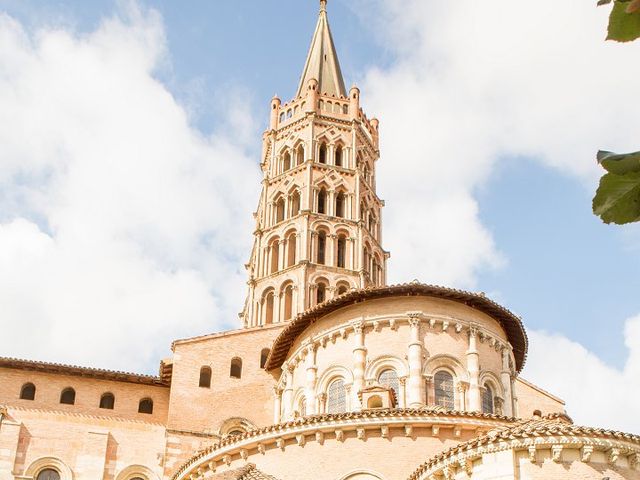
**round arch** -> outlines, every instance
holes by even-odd
[[[240,430],[244,432],[248,432],[256,429],[257,427],[252,422],[245,418],[241,417],[232,417],[223,421],[217,433],[221,436],[229,435],[232,432],[236,430]]]
[[[384,480],[384,477],[377,473],[367,470],[355,470],[340,478],[340,480]]]
[[[118,473],[115,480],[131,480],[137,478],[142,478],[146,480],[157,480],[160,478],[152,470],[145,466],[141,465],[132,465],[125,468]]]
[[[457,358],[447,354],[440,354],[430,357],[425,364],[423,370],[423,374],[428,375],[434,375],[439,370],[446,370],[450,372],[457,381],[468,381],[468,376],[466,368],[463,365]]]
[[[58,471],[61,480],[73,480],[73,474],[71,469],[61,460],[55,457],[42,457],[31,463],[24,473],[26,477],[36,478],[39,473],[48,468]]]
[[[367,366],[365,372],[365,381],[377,381],[379,376],[384,370],[391,369],[395,370],[399,378],[408,375],[408,367],[404,361],[397,357],[386,355],[374,358]]]
[[[316,388],[316,394],[326,393],[331,382],[338,378],[343,378],[345,386],[351,385],[353,382],[353,373],[344,366],[334,365],[327,368],[319,378]]]
[[[488,371],[484,371],[480,373],[479,379],[479,383],[480,387],[484,387],[485,383],[489,383],[492,388],[497,396],[502,397],[504,396],[503,391],[503,386],[501,382],[497,376],[492,372]]]

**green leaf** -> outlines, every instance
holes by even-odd
[[[599,151],[597,155],[597,159],[604,169],[611,173],[620,175],[632,172],[640,172],[640,152],[635,152],[627,154],[618,154],[606,151]]]
[[[640,38],[640,11],[635,11],[631,13],[627,12],[628,1],[624,2],[617,0],[614,4],[609,21],[608,33],[607,40],[614,40],[620,42],[628,42]]]
[[[599,187],[593,200],[593,212],[598,216],[606,223],[625,224],[640,221],[640,172],[634,172],[621,175],[610,173],[605,174],[601,179]]]

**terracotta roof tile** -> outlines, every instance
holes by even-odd
[[[131,383],[161,386],[168,386],[159,377],[118,371],[84,367],[55,363],[0,357],[0,368],[6,368],[76,376]]]
[[[295,339],[312,323],[318,319],[343,307],[372,299],[396,296],[430,296],[449,300],[465,304],[482,312],[497,320],[505,330],[509,341],[513,347],[517,370],[521,371],[526,360],[528,345],[528,339],[524,327],[520,318],[505,308],[481,294],[439,286],[422,284],[417,282],[396,285],[354,290],[309,309],[295,317],[282,331],[276,339],[265,366],[268,371],[282,366]]]

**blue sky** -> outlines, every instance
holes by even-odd
[[[244,293],[242,264],[249,255],[252,210],[258,197],[260,136],[267,121],[267,107],[274,92],[287,101],[295,91],[316,19],[316,0],[147,2],[0,0],[0,9],[30,41],[29,45],[5,22],[24,58],[46,59],[43,37],[57,46],[50,60],[32,70],[3,50],[6,71],[25,69],[22,83],[42,81],[36,92],[47,91],[47,72],[56,72],[56,62],[71,62],[78,79],[78,106],[72,97],[46,99],[46,114],[38,102],[15,101],[15,109],[47,120],[60,103],[66,116],[30,136],[57,131],[52,124],[71,125],[59,137],[78,127],[77,118],[65,119],[76,106],[93,122],[113,129],[103,136],[121,139],[122,164],[97,149],[91,169],[82,163],[92,156],[91,146],[69,138],[31,149],[13,145],[0,159],[0,244],[11,258],[4,271],[25,273],[28,265],[39,271],[13,282],[4,300],[17,319],[10,355],[153,371],[172,339],[235,326]],[[385,243],[391,252],[390,281],[420,280],[482,291],[522,316],[527,327],[552,348],[559,336],[588,353],[595,366],[623,376],[629,374],[629,347],[636,347],[638,338],[630,333],[640,311],[640,227],[603,226],[589,208],[599,173],[594,161],[597,148],[625,151],[639,148],[625,122],[636,114],[623,90],[633,88],[633,75],[610,75],[606,71],[627,71],[638,46],[603,45],[606,12],[573,0],[562,7],[546,0],[527,12],[526,25],[520,5],[509,12],[510,21],[499,21],[504,1],[492,0],[483,8],[468,2],[448,8],[436,2],[329,1],[330,22],[347,85],[356,82],[362,88],[364,108],[381,119],[382,155],[379,165],[379,195],[386,200]],[[121,350],[103,350],[90,342],[74,356],[65,352],[94,333],[85,318],[121,318],[120,331],[145,318],[130,337],[155,345],[133,355],[133,343],[122,342]],[[75,297],[50,307],[57,291],[51,284],[65,285],[65,293],[81,287],[92,303],[74,305]],[[141,138],[181,138],[173,145],[150,145],[120,137],[133,128]],[[64,175],[76,168],[104,197],[97,199]],[[54,341],[50,351],[37,343],[20,341],[26,330],[42,330],[40,342]],[[134,87],[145,93],[127,100],[135,114],[114,106]],[[96,94],[82,89],[98,75],[96,91],[115,96],[93,104]],[[128,130],[103,118],[144,118]],[[175,176],[192,169],[206,182],[189,177],[183,184],[162,175]],[[143,202],[162,202],[163,194],[177,200],[149,213]],[[539,379],[549,365],[532,358],[531,377]],[[163,154],[183,150],[191,152],[182,164]],[[86,286],[104,267],[114,279],[96,279],[95,288]],[[156,301],[161,296],[186,308],[175,310]],[[110,73],[106,59],[124,57]],[[129,200],[118,210],[115,191]],[[158,166],[139,159],[158,154]],[[56,281],[48,282],[50,265],[56,266]],[[43,153],[57,159],[44,167]],[[231,199],[234,205],[225,210],[218,206]],[[553,361],[570,363],[571,357],[557,357]],[[156,175],[164,190],[150,183]],[[104,300],[104,308],[87,311]],[[67,148],[75,154],[57,156]]]

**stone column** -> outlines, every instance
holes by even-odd
[[[406,384],[407,378],[408,377],[404,376],[399,378],[399,395],[397,399],[397,403],[396,407],[399,408],[406,408]]]
[[[285,267],[286,263],[286,256],[285,258],[286,252],[286,241],[285,239],[281,239],[278,243],[278,249],[279,253],[278,260],[278,271],[282,271]]]
[[[283,295],[278,291],[276,290],[274,293],[274,302],[273,317],[272,322],[274,323],[278,323],[282,321],[281,315],[281,311],[285,310],[282,308],[281,310],[281,303]]]
[[[364,377],[367,352],[364,341],[364,323],[361,321],[357,321],[353,323],[354,334],[353,363],[353,372],[354,378],[352,392],[351,403],[353,406],[352,410],[362,410],[358,394],[365,386]]]
[[[285,368],[286,381],[285,382],[285,388],[282,396],[283,410],[282,420],[285,421],[289,420],[292,416],[293,402],[293,373],[294,367],[291,365],[287,365]]]
[[[458,391],[458,404],[457,409],[463,411],[468,410],[466,400],[466,393],[469,387],[469,382],[459,381],[456,386]]]
[[[424,375],[425,383],[425,405],[435,405],[435,399],[433,379],[433,375]]]
[[[477,336],[478,332],[476,326],[472,325],[469,331],[468,342],[469,340],[468,348],[466,355],[469,380],[468,401],[468,407],[470,411],[481,411],[482,408],[479,382],[479,375],[480,371],[479,364],[479,355],[477,349]]]
[[[321,413],[326,413],[327,394],[323,392],[319,394],[317,400],[318,400],[317,405],[318,403],[318,412]]]
[[[410,340],[408,348],[409,377],[407,383],[407,403],[409,408],[417,408],[424,405],[424,385],[422,377],[423,359],[423,344],[420,338],[420,314],[412,312],[408,313],[410,329]]]
[[[317,371],[316,358],[318,345],[314,343],[308,344],[307,356],[305,396],[306,408],[306,415],[312,415],[318,413],[316,410],[316,392],[315,394],[317,379]]]
[[[512,383],[510,363],[510,348],[502,348],[502,363],[501,380],[503,385],[504,395],[503,414],[507,416],[513,416],[513,404]]]
[[[327,243],[326,248],[327,246],[326,257],[326,265],[337,266],[336,248],[337,240],[337,235],[333,234],[329,234],[331,235],[327,235]]]
[[[280,422],[281,416],[282,394],[283,393],[281,389],[277,387],[274,387],[274,393],[275,397],[274,406],[274,424],[276,424]]]

